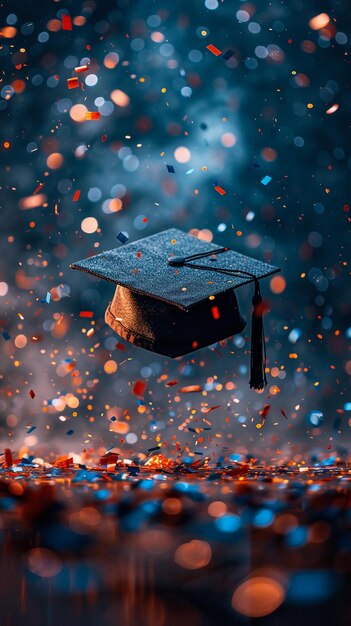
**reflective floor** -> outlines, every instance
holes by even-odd
[[[350,584],[351,580],[351,471],[346,468],[263,469],[240,465],[231,468],[190,471],[180,468],[175,472],[145,470],[138,468],[48,468],[20,467],[3,469],[0,482],[1,548],[0,624],[6,626],[28,625],[49,626],[97,625],[150,626],[202,626],[242,624],[256,624],[265,626],[328,625],[348,626],[351,622]]]

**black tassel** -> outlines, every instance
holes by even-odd
[[[262,315],[262,299],[259,282],[256,278],[255,283],[255,291],[252,300],[253,307],[252,316],[251,339],[251,365],[250,388],[258,390],[264,389],[267,384],[267,381],[265,371],[266,363],[265,344],[265,340]]]

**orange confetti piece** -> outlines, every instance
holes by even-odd
[[[210,51],[210,52],[216,56],[219,56],[222,52],[217,47],[212,44],[210,44],[205,47]]]
[[[100,112],[96,111],[87,111],[85,115],[85,119],[88,120],[99,120],[101,115]]]
[[[197,385],[191,385],[189,386],[183,387],[178,391],[181,393],[188,393],[201,392],[202,390],[201,386]]]
[[[68,89],[73,89],[79,87],[79,81],[77,77],[75,77],[67,79],[67,83]]]

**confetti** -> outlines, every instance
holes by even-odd
[[[132,391],[134,395],[139,396],[143,396],[146,389],[146,383],[143,381],[139,381],[141,380],[137,381],[136,381],[133,387]]]
[[[119,232],[116,238],[120,243],[124,244],[128,241],[129,237],[127,233],[123,232]]]
[[[72,29],[72,23],[70,15],[66,14],[63,14],[62,17],[62,29],[67,31],[71,31]]]
[[[191,385],[180,388],[179,391],[181,393],[195,393],[200,392],[202,391],[202,387],[199,385]]]
[[[218,56],[222,54],[222,53],[217,47],[212,44],[210,44],[206,46],[206,47],[210,52],[216,56]]]
[[[31,389],[29,392],[30,397],[31,397],[33,400],[35,396],[35,392]]]
[[[33,195],[39,194],[37,193],[44,187],[44,183],[40,183],[33,192]]]
[[[326,110],[326,114],[330,115],[336,112],[339,108],[339,104],[335,104]]]
[[[81,65],[83,66],[78,66],[74,68],[75,72],[78,73],[82,73],[90,70],[88,65]]]
[[[218,185],[215,185],[214,188],[217,193],[221,195],[225,195],[227,193],[223,188]]]
[[[74,193],[73,198],[73,202],[78,202],[81,194],[81,190],[76,190]]]
[[[169,173],[175,173],[175,169],[173,165],[170,165],[166,164],[167,169]]]
[[[273,179],[269,176],[268,175],[264,176],[261,180],[261,184],[265,185],[264,186],[268,185],[268,183]]]
[[[229,60],[235,53],[235,51],[231,49],[228,49],[222,56],[223,59],[225,60]]]
[[[97,111],[87,111],[85,114],[85,119],[88,120],[99,120],[101,115],[101,113]]]
[[[77,77],[75,77],[67,79],[67,83],[68,89],[74,89],[79,87],[79,81]]]

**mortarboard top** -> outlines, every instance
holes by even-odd
[[[124,339],[147,349],[174,357],[183,355],[197,348],[210,345],[243,330],[245,322],[240,316],[234,289],[254,280],[255,286],[254,305],[256,309],[255,317],[262,318],[262,311],[257,313],[261,298],[258,281],[280,270],[276,267],[220,246],[200,240],[177,229],[169,229],[123,246],[71,264],[71,268],[81,270],[118,285],[114,299],[107,309],[105,318],[108,324]],[[256,329],[256,344],[263,342],[262,325]]]
[[[229,250],[219,256],[203,258],[195,261],[211,268],[207,271],[193,268],[189,266],[172,266],[168,261],[171,256],[183,258],[194,254],[222,250],[220,246],[200,240],[177,229],[172,228],[129,244],[94,256],[72,264],[72,268],[87,272],[97,277],[128,288],[137,293],[153,297],[186,310],[212,296],[243,285],[254,280],[252,276],[232,276],[212,271],[216,263],[221,269],[246,271],[261,279],[278,271],[278,268],[234,251]]]

